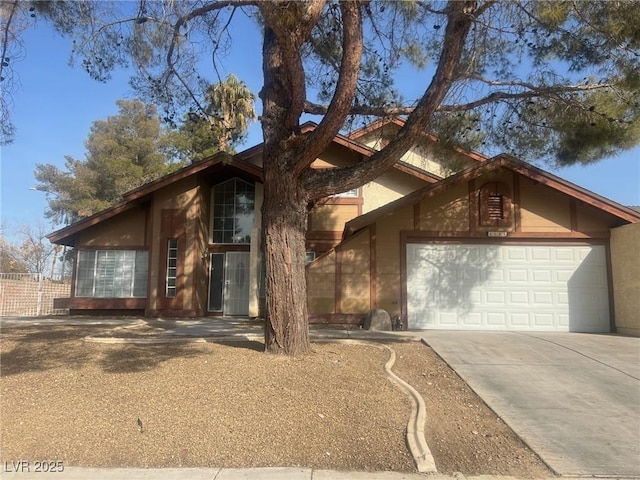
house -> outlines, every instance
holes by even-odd
[[[371,309],[382,308],[405,321],[410,328],[462,328],[615,332],[611,259],[611,230],[640,221],[640,214],[505,154],[491,159],[463,149],[442,149],[436,138],[426,135],[384,175],[360,188],[323,200],[310,212],[307,238],[308,264],[308,300],[311,322],[358,324]],[[75,247],[76,258],[71,297],[55,300],[56,308],[68,308],[71,313],[107,313],[155,316],[260,316],[263,296],[259,215],[262,199],[261,144],[233,156],[221,153],[124,194],[121,203],[49,235],[51,242]],[[403,123],[399,120],[377,122],[347,136],[338,135],[312,168],[330,168],[358,161],[374,153]],[[303,133],[316,127],[312,123],[303,125]]]

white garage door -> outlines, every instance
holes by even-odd
[[[409,329],[460,329],[599,332],[609,332],[609,314],[605,246],[512,246],[461,244],[407,244],[407,309]]]

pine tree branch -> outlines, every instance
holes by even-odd
[[[335,136],[339,131],[348,112],[357,87],[360,63],[362,58],[363,42],[362,20],[359,3],[354,2],[341,2],[340,6],[343,27],[342,54],[341,66],[335,91],[324,117],[316,129],[305,138],[302,149],[304,155],[294,166],[296,175],[300,174],[306,168],[321,154],[325,147]]]
[[[312,201],[340,192],[355,188],[376,178],[400,159],[412,146],[442,102],[454,81],[470,28],[475,19],[473,12],[469,13],[469,7],[474,6],[476,2],[461,2],[453,0],[449,2],[447,9],[448,20],[444,35],[443,46],[436,71],[430,84],[414,109],[409,115],[404,125],[386,147],[374,154],[366,160],[348,167],[320,170],[306,169],[303,181]]]
[[[557,96],[567,93],[586,92],[611,88],[614,86],[610,84],[576,85],[559,85],[547,87],[540,87],[522,82],[502,82],[495,81],[486,83],[496,86],[518,86],[523,87],[527,85],[530,90],[517,92],[495,91],[484,97],[471,102],[456,104],[440,105],[436,111],[441,112],[458,112],[471,110],[487,104],[516,99],[528,99],[553,95]],[[413,106],[389,107],[373,107],[358,105],[350,107],[349,114],[381,117],[402,116],[411,114],[417,108]],[[305,102],[305,113],[317,115],[326,115],[329,106],[309,102]]]

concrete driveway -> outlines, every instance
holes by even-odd
[[[436,331],[423,331],[423,338],[550,467],[560,475],[640,476],[640,339],[612,335],[571,333]]]

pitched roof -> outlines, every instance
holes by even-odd
[[[64,243],[68,245],[73,243],[73,237],[82,230],[97,224],[134,207],[145,201],[152,193],[166,186],[196,174],[201,174],[229,166],[237,169],[247,174],[258,181],[262,181],[263,175],[262,167],[252,161],[263,152],[264,144],[260,143],[233,156],[225,152],[219,152],[203,161],[192,164],[123,194],[120,202],[108,208],[49,234],[47,238],[53,243]],[[393,168],[429,183],[435,183],[442,178],[405,162],[400,161]],[[346,136],[339,134],[332,140],[337,144],[366,157],[373,155],[376,151]],[[313,122],[307,122],[301,126],[301,133],[310,132],[318,126]]]
[[[73,237],[79,232],[143,203],[152,193],[168,185],[191,176],[209,171],[215,171],[229,167],[243,172],[259,181],[262,179],[262,169],[252,164],[234,157],[224,152],[220,152],[207,159],[182,168],[178,170],[123,194],[121,201],[108,208],[49,234],[47,238],[53,243],[69,244],[73,242]]]
[[[434,184],[426,186],[405,196],[347,222],[343,235],[345,239],[358,231],[393,213],[396,209],[416,204],[424,199],[432,197],[457,184],[468,181],[479,176],[484,173],[501,168],[506,168],[524,176],[598,208],[614,216],[632,223],[640,221],[640,213],[629,207],[624,206],[534,166],[506,154],[501,154],[491,159],[461,171]]]
[[[388,126],[390,126],[395,129],[398,129],[403,127],[405,123],[404,119],[397,117],[393,117],[389,118],[383,118],[375,121],[349,134],[348,137],[353,140],[357,140],[370,133]],[[474,161],[481,162],[487,161],[490,158],[479,152],[456,145],[451,145],[450,148],[458,153],[463,155]],[[420,135],[429,142],[435,144],[441,143],[441,139],[435,134],[428,132],[424,132]]]

